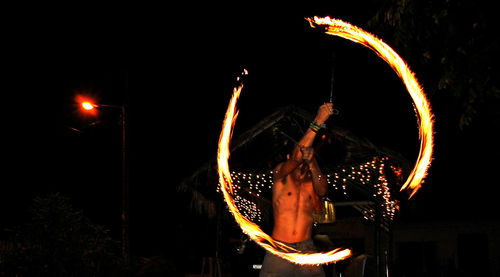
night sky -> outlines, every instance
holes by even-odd
[[[403,84],[387,65],[370,50],[341,39],[324,35],[310,28],[303,17],[317,14],[337,17],[362,26],[373,13],[375,0],[359,12],[355,4],[341,4],[336,9],[321,7],[295,7],[291,10],[263,8],[254,13],[244,7],[172,7],[161,12],[149,8],[126,12],[117,6],[99,12],[88,6],[78,12],[71,9],[61,14],[25,13],[11,24],[2,77],[3,127],[3,179],[0,192],[1,227],[14,225],[24,221],[33,196],[58,191],[71,197],[74,205],[94,221],[118,231],[121,199],[121,137],[119,112],[111,109],[101,111],[97,117],[83,116],[74,100],[77,94],[93,96],[102,104],[128,104],[130,174],[133,244],[147,255],[167,250],[170,228],[191,215],[186,198],[176,193],[179,183],[216,154],[218,135],[236,76],[245,68],[249,71],[248,84],[240,100],[240,113],[235,136],[278,108],[288,105],[296,105],[313,113],[329,97],[332,50],[336,53],[336,72],[335,105],[341,112],[337,119],[338,124],[371,141],[399,152],[412,162],[416,159],[419,145],[415,114]],[[429,98],[436,117],[434,161],[423,187],[414,198],[421,219],[434,220],[499,217],[492,209],[495,199],[499,146],[497,103],[490,103],[478,113],[473,126],[463,131],[459,129],[446,100]],[[425,74],[416,70],[417,78]]]

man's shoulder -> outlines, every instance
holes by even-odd
[[[286,177],[287,176],[282,176],[281,172],[282,168],[285,163],[286,162],[282,162],[277,165],[276,166],[272,172],[273,172],[273,179],[275,183],[280,181],[284,178],[282,177]]]
[[[274,175],[278,174],[284,163],[285,162],[282,162],[278,164],[274,167],[273,174]]]

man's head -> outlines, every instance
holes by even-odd
[[[303,160],[291,174],[293,178],[297,179],[298,180],[304,179],[309,171],[309,165]],[[291,159],[292,158],[290,154],[287,154],[287,160]]]

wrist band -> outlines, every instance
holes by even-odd
[[[316,133],[317,132],[322,128],[315,123],[317,122],[311,122],[309,126],[309,129],[310,127],[312,131]]]
[[[317,132],[322,128],[325,128],[326,127],[325,124],[318,125],[316,122],[317,121],[314,121],[310,123],[309,127],[310,127],[312,131]]]

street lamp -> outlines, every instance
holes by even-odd
[[[84,101],[86,102],[82,102],[81,105],[84,110],[91,110],[95,108],[94,104],[90,103],[92,102]]]
[[[130,263],[130,239],[129,208],[129,194],[130,192],[128,180],[128,166],[126,152],[126,110],[127,110],[125,105],[116,105],[96,104],[90,99],[79,96],[77,100],[84,112],[91,113],[92,115],[96,115],[96,109],[101,108],[106,108],[119,109],[121,112],[122,140],[122,210],[121,214],[122,228],[122,256],[125,262],[128,266]]]

